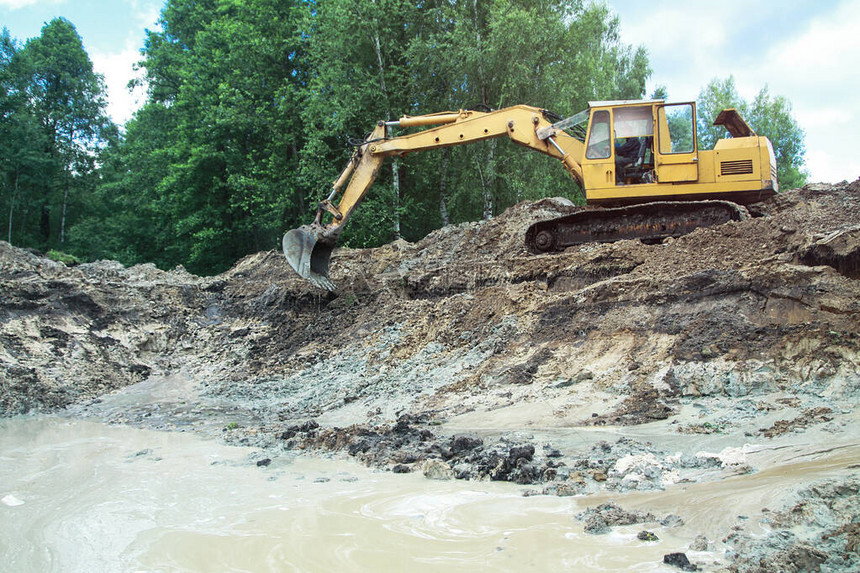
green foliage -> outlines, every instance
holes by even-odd
[[[21,55],[24,60],[23,65],[29,73],[26,89],[38,115],[57,145],[57,151],[71,163],[83,161],[78,155],[97,145],[106,122],[103,112],[105,105],[103,79],[93,71],[92,63],[82,45],[82,41],[75,28],[68,20],[58,17],[45,25],[40,36],[28,41]]]
[[[301,123],[298,114],[299,89],[305,77],[297,24],[303,4],[273,0],[201,2],[171,0],[162,13],[162,31],[148,33],[142,64],[150,99],[126,127],[126,138],[110,153],[105,165],[104,199],[122,213],[120,220],[104,227],[101,239],[83,244],[96,223],[78,229],[82,248],[109,245],[111,255],[126,263],[150,260],[164,268],[183,264],[196,273],[220,272],[247,252],[275,247],[283,229],[307,211],[296,177]]]
[[[758,135],[767,136],[773,146],[776,157],[778,181],[781,189],[790,189],[800,187],[806,183],[808,175],[803,168],[805,152],[805,134],[792,116],[792,110],[790,102],[782,96],[772,96],[767,86],[761,89],[751,104],[738,94],[732,75],[724,80],[714,79],[699,94],[697,111],[698,117],[698,136],[700,149],[711,149],[719,139],[727,136],[725,129],[721,126],[714,126],[713,121],[722,109],[735,108]]]
[[[652,99],[668,100],[668,91],[666,85],[657,85],[654,89],[650,97]]]
[[[694,139],[695,139],[693,110],[693,106],[689,104],[678,104],[674,105],[668,105],[663,108],[665,110],[671,144],[671,151],[674,153],[689,153],[695,151]]]
[[[408,56],[421,72],[414,79],[416,109],[403,112],[426,113],[447,109],[496,108],[522,103],[544,107],[565,117],[586,108],[588,100],[642,97],[650,70],[644,48],[634,49],[619,42],[618,23],[605,6],[561,1],[542,2],[501,0],[486,2],[463,1],[431,3],[416,28],[418,32],[410,41]],[[584,198],[573,181],[551,158],[529,153],[505,141],[492,141],[450,149],[450,161],[440,161],[441,152],[431,152],[406,159],[406,168],[431,176],[416,199],[430,206],[444,198],[452,223],[491,216],[522,200],[561,195],[580,201]],[[443,177],[447,195],[439,197]]]
[[[451,109],[496,108],[524,102],[568,116],[585,108],[589,100],[641,97],[650,71],[645,51],[620,42],[618,21],[605,6],[571,0],[331,0],[320,2],[288,0],[166,0],[157,31],[148,31],[139,65],[148,100],[120,134],[103,121],[101,86],[70,22],[60,19],[48,23],[41,36],[19,49],[6,33],[0,58],[0,82],[6,87],[0,109],[25,109],[28,114],[4,114],[0,130],[19,145],[0,150],[2,197],[14,220],[13,232],[23,244],[54,247],[62,205],[69,214],[68,239],[62,248],[86,259],[111,258],[129,264],[150,261],[165,269],[180,264],[197,273],[219,272],[247,253],[278,246],[283,231],[309,221],[352,152],[355,140],[364,137],[378,120]],[[579,189],[557,162],[501,140],[407,156],[387,163],[342,237],[342,245],[375,246],[399,236],[415,241],[444,223],[489,217],[522,200],[558,194],[581,200]]]
[[[74,266],[80,264],[82,261],[77,257],[73,255],[67,253],[52,249],[45,255],[50,259],[54,261],[63,263],[67,266]]]
[[[800,188],[807,182],[808,174],[803,168],[805,152],[805,134],[792,116],[792,106],[784,96],[771,96],[766,85],[746,109],[750,122],[758,133],[768,137],[772,142],[776,157],[779,185],[784,189]]]
[[[93,71],[92,64],[73,25],[59,17],[46,24],[38,37],[29,40],[21,48],[4,29],[0,42],[0,88],[0,134],[4,143],[0,156],[0,191],[7,216],[5,239],[18,244],[49,248],[66,242],[66,227],[86,214],[90,206],[90,196],[97,182],[94,178],[99,153],[108,140],[116,137],[116,129],[105,116],[104,84],[101,77]]]
[[[3,29],[0,39],[0,139],[3,143],[0,147],[0,204],[4,210],[2,239],[14,244],[35,245],[40,244],[38,233],[41,213],[37,200],[50,193],[52,180],[59,166],[50,153],[51,144],[36,115],[30,111],[25,90],[26,83],[20,61],[20,47],[9,35],[8,30]]]

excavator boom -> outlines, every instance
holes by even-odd
[[[489,112],[465,110],[417,116],[406,116],[397,121],[387,122],[380,121],[364,142],[357,147],[350,161],[335,181],[328,197],[319,204],[314,223],[287,232],[283,238],[283,252],[290,266],[301,276],[318,287],[333,290],[334,286],[328,275],[330,255],[340,234],[375,179],[385,159],[391,156],[402,156],[412,152],[464,144],[506,136],[518,144],[560,159],[567,171],[578,181],[582,181],[581,167],[575,158],[581,156],[583,142],[559,130],[554,130],[546,111],[528,106],[515,106]],[[392,127],[423,127],[436,125],[436,127],[397,137],[390,136],[388,130]],[[322,219],[329,214],[331,219],[327,224]],[[336,207],[333,201],[339,194],[340,200]]]

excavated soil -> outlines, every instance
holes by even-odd
[[[528,494],[575,495],[669,488],[742,476],[786,463],[783,454],[828,457],[822,443],[859,455],[857,403],[860,391],[860,180],[836,185],[812,184],[750,207],[753,217],[650,245],[634,241],[572,247],[563,253],[533,256],[524,251],[523,234],[532,222],[572,212],[573,206],[557,198],[517,205],[491,221],[446,227],[413,244],[401,240],[376,249],[335,251],[331,264],[336,293],[321,292],[296,277],[277,250],[248,256],[222,275],[205,278],[144,265],[127,268],[108,260],[68,267],[0,241],[0,414],[58,411],[165,430],[190,429],[256,448],[258,463],[297,450],[352,456],[373,466],[397,472],[423,472],[430,479],[501,479],[529,486]],[[847,463],[825,486],[801,475],[786,505],[751,521],[768,525],[768,536],[748,535],[740,524],[723,534],[724,570],[842,570],[858,566],[857,463]],[[599,512],[595,530],[613,526],[611,520]]]

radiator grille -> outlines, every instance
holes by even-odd
[[[753,162],[750,158],[745,160],[725,161],[720,163],[721,175],[724,176],[730,175],[753,174]]]

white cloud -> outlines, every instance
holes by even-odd
[[[854,153],[837,150],[823,151],[815,147],[806,153],[806,166],[810,173],[831,173],[831,177],[825,178],[810,177],[813,182],[822,182],[837,183],[843,180],[852,181],[860,178],[860,159]]]
[[[136,88],[132,93],[127,88],[129,81],[138,76],[132,66],[142,58],[134,40],[128,40],[122,50],[117,52],[102,52],[96,50],[89,52],[95,71],[105,76],[108,100],[107,112],[118,126],[125,124],[132,115],[143,103],[145,96],[144,89]]]
[[[108,104],[107,112],[116,124],[124,125],[146,100],[145,88],[139,87],[132,91],[128,90],[128,83],[142,74],[133,69],[134,65],[143,59],[140,53],[144,37],[143,28],[154,30],[165,0],[124,0],[131,10],[132,16],[138,27],[126,40],[122,49],[115,51],[88,50],[96,71],[104,76],[107,90]]]
[[[811,21],[807,29],[797,37],[789,38],[771,47],[759,66],[749,71],[763,78],[776,88],[796,95],[790,99],[800,101],[818,108],[846,104],[848,110],[856,110],[856,94],[860,89],[860,36],[856,31],[860,25],[860,3],[846,3],[833,12],[825,13]]]
[[[16,10],[37,4],[48,5],[53,5],[65,3],[65,0],[0,0],[0,7],[9,8],[7,9]]]
[[[772,93],[786,96],[792,103],[794,116],[806,133],[807,154],[806,165],[813,181],[837,182],[844,179],[853,180],[860,176],[860,160],[847,143],[856,133],[860,133],[860,108],[857,103],[857,94],[860,90],[860,36],[856,31],[860,26],[860,2],[846,2],[832,10],[823,11],[821,15],[811,20],[806,28],[799,36],[787,38],[771,47],[760,65],[747,71],[748,79],[757,77],[769,84]]]
[[[737,34],[738,22],[746,22],[755,15],[753,7],[743,0],[724,0],[716,13],[710,3],[688,3],[683,6],[667,0],[657,0],[644,4],[627,0],[610,0],[610,4],[616,9],[621,18],[621,30],[623,41],[635,45],[643,45],[647,48],[653,71],[650,85],[665,84],[672,100],[680,101],[694,100],[702,88],[713,78],[730,76],[739,62],[731,55],[738,51],[733,44],[733,34]]]
[[[164,0],[126,0],[131,8],[132,15],[141,28],[153,29],[160,15],[161,10],[164,4]]]
[[[712,7],[705,4],[693,4],[682,9],[666,7],[651,9],[634,18],[625,18],[622,12],[622,31],[625,41],[634,45],[645,44],[652,52],[663,53],[675,52],[685,56],[697,51],[708,50],[716,46],[722,45],[726,36],[726,31],[721,21],[710,18],[707,26],[695,26],[696,22],[705,21],[705,17],[713,11]]]
[[[607,0],[621,17],[621,35],[624,42],[647,47],[653,71],[649,89],[659,84],[667,85],[670,99],[677,101],[695,99],[702,88],[714,78],[734,76],[739,94],[749,101],[767,84],[772,96],[784,96],[791,102],[794,117],[806,133],[806,165],[811,181],[835,182],[860,177],[860,165],[846,142],[856,133],[860,133],[860,107],[856,102],[860,87],[860,2],[853,0],[807,4],[803,2],[784,2],[781,13],[774,13],[774,3],[756,3],[745,0],[725,0],[716,11],[712,3],[698,2],[682,6],[671,0],[656,0],[643,4],[633,0]]]
[[[857,66],[857,57],[860,53],[860,38],[855,30],[860,22],[860,3],[845,3],[833,12],[827,12],[811,21],[808,27],[800,37],[787,38],[772,47],[766,57],[770,69],[779,76],[802,84],[818,83],[845,85],[846,79],[855,86],[860,80],[860,73]]]

